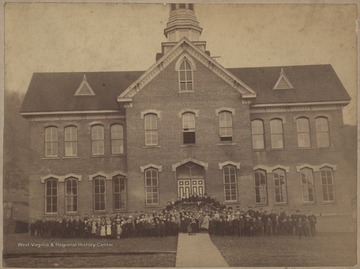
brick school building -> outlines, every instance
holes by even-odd
[[[284,66],[247,68],[227,68],[219,64],[206,49],[206,42],[200,39],[202,29],[196,18],[194,4],[170,4],[169,20],[164,31],[167,41],[162,43],[154,64],[146,71],[104,72],[34,73],[24,100],[20,114],[30,122],[30,158],[27,172],[30,179],[30,217],[110,214],[114,212],[147,211],[162,209],[168,202],[184,197],[209,195],[229,206],[252,207],[291,211],[296,208],[302,211],[311,210],[318,214],[336,216],[351,215],[350,185],[356,174],[344,160],[343,142],[344,138],[342,109],[350,102],[350,98],[331,65]]]

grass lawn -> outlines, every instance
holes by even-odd
[[[354,266],[356,263],[356,233],[320,233],[315,237],[298,239],[297,237],[283,236],[277,237],[273,236],[265,237],[245,237],[239,238],[231,237],[211,236],[212,240],[230,266],[268,267],[309,266]]]
[[[9,235],[4,235],[4,254],[23,254],[19,257],[5,257],[3,260],[3,266],[10,267],[40,267],[44,268],[59,267],[141,267],[174,267],[176,258],[177,240],[176,236],[160,238],[130,238],[117,240],[109,239],[87,239],[37,238],[31,237],[27,234],[11,234]],[[60,256],[64,253],[73,253],[73,256]],[[29,246],[19,246],[18,243],[29,243]],[[36,244],[45,244],[39,246],[31,246],[31,243]],[[74,244],[63,247],[63,244]],[[29,254],[35,254],[39,256],[32,256]]]

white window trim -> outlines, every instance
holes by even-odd
[[[196,65],[194,61],[190,55],[186,53],[185,53],[179,57],[175,65],[175,71],[180,71],[180,67],[183,60],[186,59],[189,63],[191,66],[192,71],[196,71]]]
[[[279,165],[271,166],[261,165],[257,165],[253,167],[253,169],[254,171],[259,169],[264,170],[268,173],[266,174],[272,174],[273,172],[273,170],[280,169],[285,170],[287,174],[288,173],[290,172],[290,167],[288,166]]]
[[[199,117],[200,110],[196,109],[185,108],[183,109],[182,110],[178,112],[178,117],[181,118],[182,118],[182,115],[186,113],[191,113],[195,114],[195,117]]]
[[[160,165],[150,164],[146,164],[148,165],[140,166],[140,171],[143,173],[145,173],[145,169],[146,170],[150,168],[153,168],[158,170],[158,172],[162,172],[162,166]]]
[[[156,114],[159,120],[161,117],[162,111],[154,109],[147,109],[145,110],[140,112],[141,118],[142,119],[144,119],[144,116],[147,114]]]
[[[221,107],[223,108],[219,108],[215,110],[216,116],[218,116],[220,112],[230,112],[234,118],[235,114],[235,109],[233,108],[225,107]]]
[[[231,165],[235,167],[236,167],[237,170],[241,169],[240,168],[240,164],[241,164],[240,162],[226,161],[222,163],[218,163],[219,170],[222,170],[224,166]]]
[[[226,200],[225,185],[226,185],[225,182],[225,177],[223,168],[226,166],[224,166],[222,169],[223,186],[224,202],[227,203],[233,203],[238,201],[238,175],[237,171],[238,169],[235,169],[235,177],[236,181],[235,185],[236,195],[236,199],[234,200]],[[231,164],[228,165],[235,167],[236,168],[237,168],[237,167]],[[232,184],[227,184],[230,185]]]
[[[208,170],[208,163],[203,162],[190,157],[190,158],[185,159],[177,163],[173,164],[172,165],[172,172],[176,172],[176,169],[184,164],[189,163],[187,162],[192,162],[203,167],[205,172],[206,171]]]

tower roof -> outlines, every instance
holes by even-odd
[[[198,41],[202,31],[202,29],[199,24],[195,15],[194,9],[194,5],[190,3],[174,3],[170,5],[170,14],[167,26],[164,30],[164,33],[170,42],[175,42],[179,41],[182,37],[186,37],[192,41]]]

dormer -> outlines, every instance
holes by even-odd
[[[294,88],[290,81],[287,77],[282,67],[280,73],[280,74],[278,79],[273,88],[275,90],[281,90],[292,89]]]
[[[84,73],[83,79],[80,85],[76,91],[75,90],[74,96],[95,96],[95,94],[93,90],[88,82],[85,74]]]

